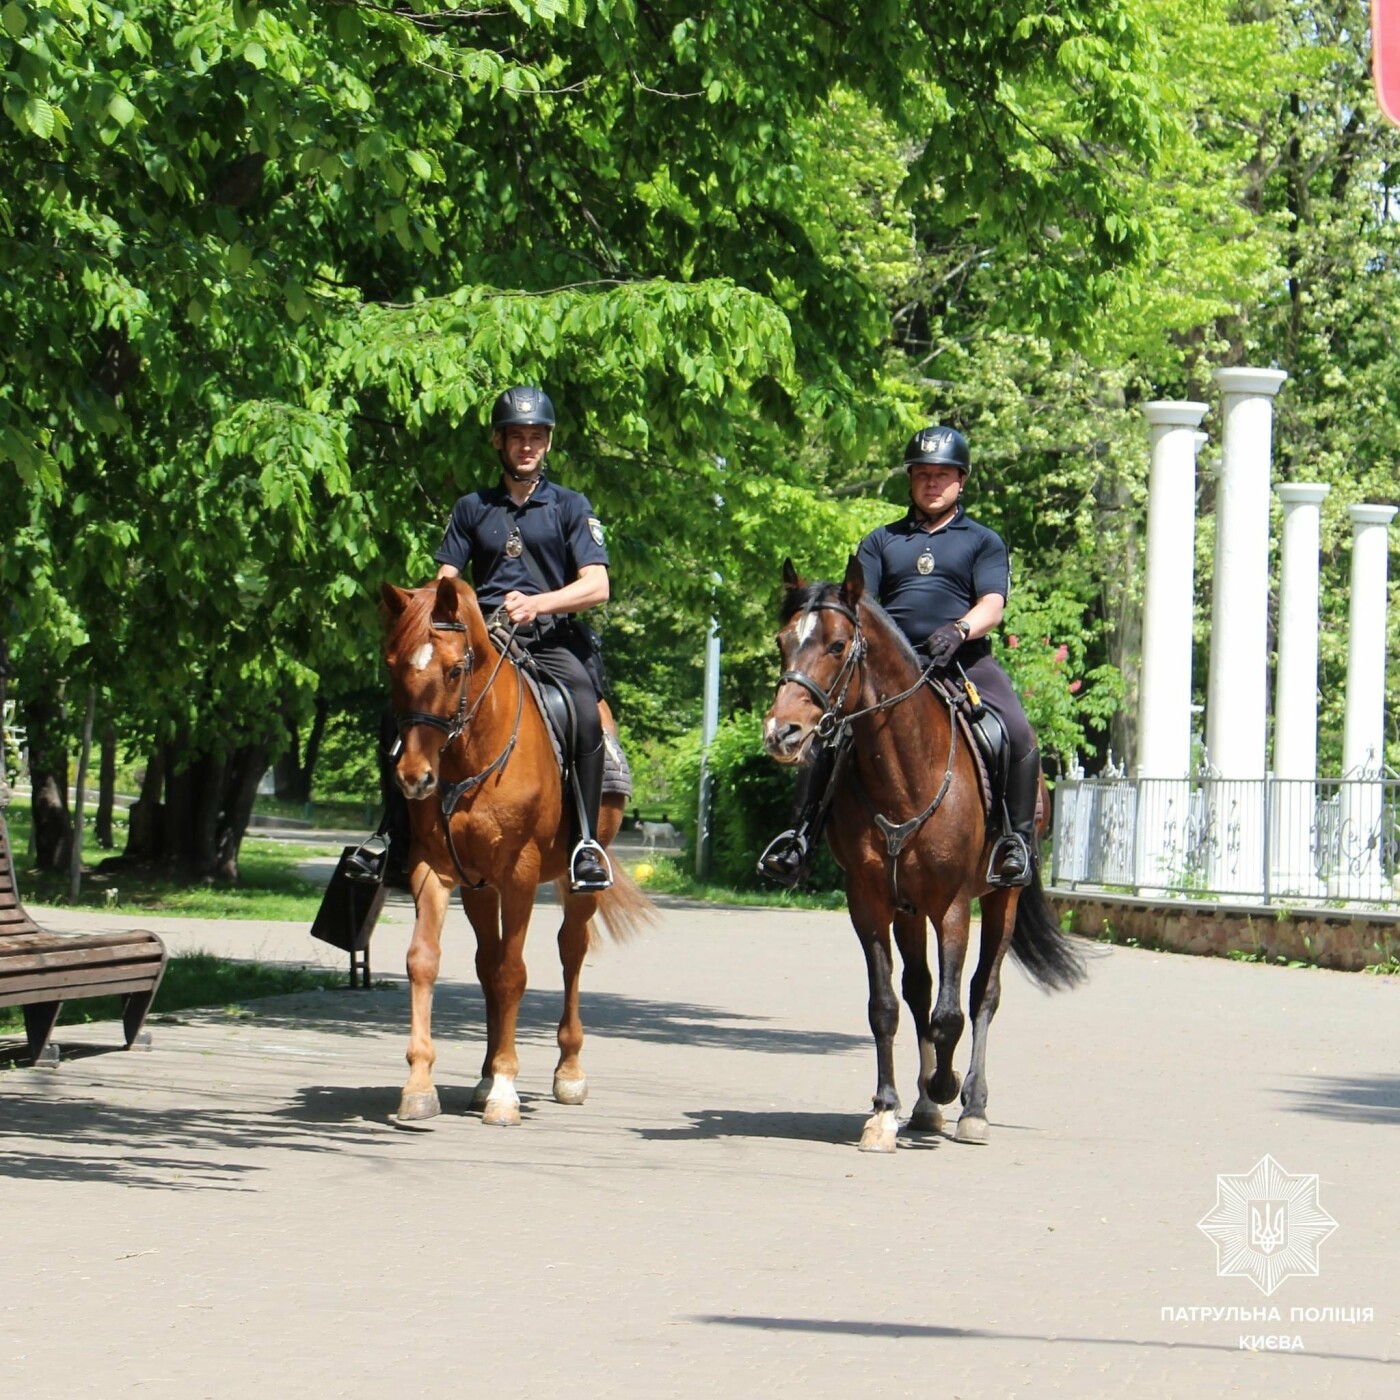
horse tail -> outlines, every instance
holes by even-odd
[[[619,861],[613,861],[613,885],[598,895],[598,912],[614,942],[624,943],[643,932],[657,921],[659,911],[637,885]]]
[[[1034,981],[1045,990],[1067,990],[1082,982],[1087,976],[1083,960],[1071,939],[1059,926],[1046,899],[1037,866],[1030,884],[1020,890],[1011,944],[1011,952]]]

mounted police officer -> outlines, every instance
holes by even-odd
[[[551,400],[541,389],[518,385],[498,395],[491,414],[493,442],[501,464],[500,484],[463,496],[456,502],[435,559],[440,563],[437,578],[456,577],[469,567],[483,614],[507,618],[541,670],[568,690],[575,716],[573,772],[576,843],[569,862],[573,890],[600,890],[610,887],[613,874],[596,835],[604,770],[603,736],[599,708],[601,674],[592,637],[574,615],[607,601],[611,592],[603,528],[584,495],[554,484],[545,473],[556,417]]]
[[[993,882],[1007,886],[1029,884],[1035,868],[1035,811],[1041,773],[1039,750],[1021,704],[991,650],[988,634],[1000,624],[1011,584],[1008,551],[999,535],[965,515],[961,499],[972,462],[965,437],[949,426],[930,426],[913,435],[904,453],[912,504],[904,517],[867,534],[857,552],[868,593],[879,601],[913,646],[938,670],[960,666],[1003,724],[1010,758],[1005,796],[1010,828],[994,859]],[[782,883],[794,884],[804,876],[809,847],[820,833],[813,828],[829,772],[815,771],[801,800],[796,827],[774,839],[759,862],[762,873]]]

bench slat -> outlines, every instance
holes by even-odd
[[[163,965],[162,960],[153,958],[95,965],[83,964],[62,968],[22,967],[11,974],[7,972],[0,973],[0,1003],[6,1002],[15,991],[47,987],[59,989],[82,985],[96,986],[107,982],[145,979],[152,983],[158,978]]]
[[[7,991],[3,1004],[18,1006],[37,1003],[66,1002],[111,995],[122,996],[137,992],[149,992],[156,981],[150,974],[130,979],[102,980],[94,983],[69,986],[57,986],[49,982],[27,989]]]

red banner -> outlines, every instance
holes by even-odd
[[[1374,83],[1378,102],[1387,120],[1400,126],[1400,0],[1372,0],[1372,38]]]

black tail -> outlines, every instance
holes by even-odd
[[[1058,925],[1046,900],[1037,867],[1032,882],[1020,891],[1010,950],[1034,981],[1046,990],[1067,990],[1082,982],[1086,975],[1083,960],[1071,940]]]

